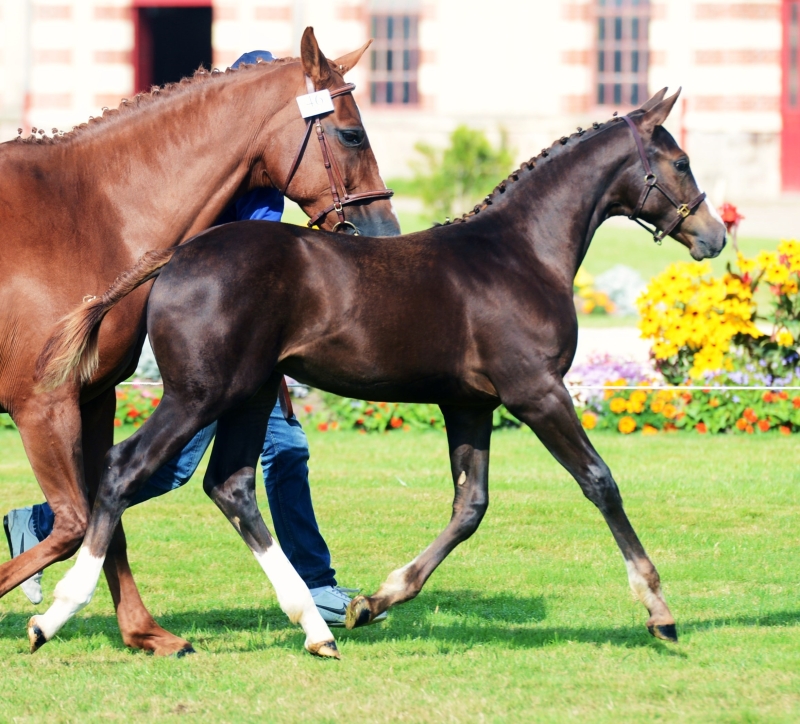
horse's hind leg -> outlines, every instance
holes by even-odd
[[[435,569],[457,545],[471,536],[479,526],[488,506],[488,480],[489,446],[492,428],[492,408],[459,408],[442,406],[447,430],[451,467],[454,484],[454,497],[451,519],[443,532],[415,559],[403,567],[392,572],[376,593],[371,596],[356,596],[348,607],[346,625],[350,629],[367,624],[391,606],[414,598]]]
[[[166,393],[160,405],[147,423],[129,438],[111,449],[105,457],[105,466],[85,538],[74,565],[56,587],[54,595],[55,601],[44,614],[34,617],[29,621],[28,632],[33,653],[56,634],[67,620],[91,601],[108,551],[121,517],[134,495],[161,466],[181,450],[197,431],[212,421],[215,416],[197,404],[192,404]]]
[[[604,517],[620,549],[626,564],[630,586],[637,597],[646,607],[651,615],[646,625],[652,635],[663,640],[676,641],[677,637],[674,619],[665,601],[657,571],[648,557],[623,508],[620,493],[608,467],[592,446],[578,419],[568,392],[560,379],[549,379],[538,384],[534,395],[527,395],[523,402],[506,403],[511,412],[530,426],[549,451],[575,478],[586,497],[596,505]]]
[[[128,561],[125,535],[121,520],[112,539],[103,567],[114,604],[123,641],[127,646],[153,652],[157,655],[181,655],[194,651],[189,642],[168,632],[158,624],[144,606],[138,591]],[[91,500],[95,497],[102,474],[105,455],[113,444],[113,422],[116,405],[115,390],[111,389],[82,408],[83,432],[83,447],[85,466],[85,477]]]
[[[204,489],[222,511],[253,553],[274,587],[281,607],[293,623],[300,623],[306,634],[305,649],[318,656],[339,658],[339,653],[330,630],[318,611],[307,587],[270,534],[257,507],[255,492],[255,469],[264,441],[269,415],[275,403],[276,390],[270,381],[252,400],[222,416],[218,422],[216,438],[204,483]]]

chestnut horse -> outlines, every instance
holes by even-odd
[[[45,541],[0,567],[0,597],[44,567],[70,556],[80,547],[89,517],[89,491],[96,489],[105,453],[113,443],[114,384],[133,373],[145,333],[144,315],[148,288],[133,294],[111,314],[98,340],[103,362],[91,379],[46,393],[34,389],[34,363],[54,323],[88,295],[98,294],[147,250],[170,248],[208,227],[233,198],[257,186],[281,188],[311,216],[331,208],[331,186],[319,144],[304,137],[307,126],[294,99],[314,88],[334,91],[334,111],[320,120],[329,142],[325,149],[337,162],[349,195],[371,192],[370,199],[345,207],[348,220],[370,235],[398,235],[399,227],[361,122],[359,111],[341,76],[357,62],[367,46],[330,63],[319,49],[311,27],[303,34],[301,58],[262,63],[223,73],[198,71],[194,78],[139,96],[68,134],[1,144],[0,155],[0,412],[8,411],[18,426],[32,468],[55,514],[55,530]],[[128,567],[122,527],[115,535],[105,570],[125,644],[165,654],[189,650],[189,643],[161,629],[144,608]],[[337,214],[327,213],[319,222],[327,229],[337,223]],[[266,246],[257,256],[271,254]]]
[[[177,250],[146,255],[104,295],[76,310],[49,342],[40,360],[43,383],[53,385],[83,364],[91,369],[97,358],[87,344],[102,316],[140,282],[159,273],[148,304],[148,330],[164,381],[163,401],[145,425],[109,453],[86,538],[74,567],[57,587],[54,606],[28,624],[32,651],[51,638],[72,614],[90,600],[112,533],[134,492],[202,427],[219,418],[217,440],[203,485],[274,580],[281,558],[255,504],[253,470],[282,374],[340,395],[374,400],[439,403],[445,417],[455,495],[450,523],[434,542],[410,563],[393,572],[374,595],[354,598],[348,610],[347,627],[362,626],[393,605],[411,599],[452,549],[476,530],[487,509],[489,448],[493,410],[502,403],[534,432],[602,513],[623,555],[632,589],[651,614],[646,626],[656,638],[677,640],[675,624],[662,592],[659,577],[627,517],[613,476],[584,433],[563,380],[576,349],[577,323],[572,296],[573,280],[597,227],[610,216],[623,214],[655,224],[657,241],[668,234],[689,248],[694,259],[717,256],[725,245],[725,226],[697,188],[686,156],[662,125],[679,94],[664,100],[664,90],[635,112],[564,139],[522,166],[466,217],[431,230],[386,240],[354,239],[263,222],[246,222],[214,228]],[[311,598],[287,575],[277,593],[282,608],[322,645],[304,619]],[[258,254],[267,245],[274,253]]]

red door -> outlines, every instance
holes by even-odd
[[[800,0],[783,0],[782,7],[783,38],[782,57],[782,93],[781,104],[782,118],[781,159],[782,189],[788,191],[800,191]]]

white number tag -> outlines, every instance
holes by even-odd
[[[326,89],[297,97],[297,101],[302,117],[307,118],[334,111],[331,95],[329,90]]]

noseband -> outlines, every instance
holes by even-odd
[[[622,117],[632,132],[645,172],[644,181],[645,185],[633,212],[628,218],[634,221],[651,233],[655,242],[660,245],[663,239],[674,231],[687,216],[698,207],[706,197],[704,191],[689,203],[678,203],[666,189],[659,185],[657,177],[653,172],[646,155],[645,149],[639,132],[631,118],[627,115]],[[660,231],[655,227],[648,227],[639,217],[650,191],[654,188],[661,192],[665,197],[677,210],[677,214],[664,230]]]
[[[349,194],[342,176],[329,145],[320,121],[320,116],[312,116],[308,121],[304,135],[281,193],[285,195],[303,156],[313,125],[320,145],[324,164],[328,177],[333,203],[312,217],[307,224],[309,228],[322,221],[328,213],[335,210],[339,221],[333,226],[332,232],[349,227],[354,231],[354,235],[359,235],[359,230],[354,224],[345,219],[344,206],[367,199],[390,198],[394,192],[387,188],[355,194]],[[349,83],[330,91],[331,98],[353,92],[356,85]],[[306,83],[309,94],[315,92],[314,82],[306,75]],[[342,194],[338,193],[341,186]]]

